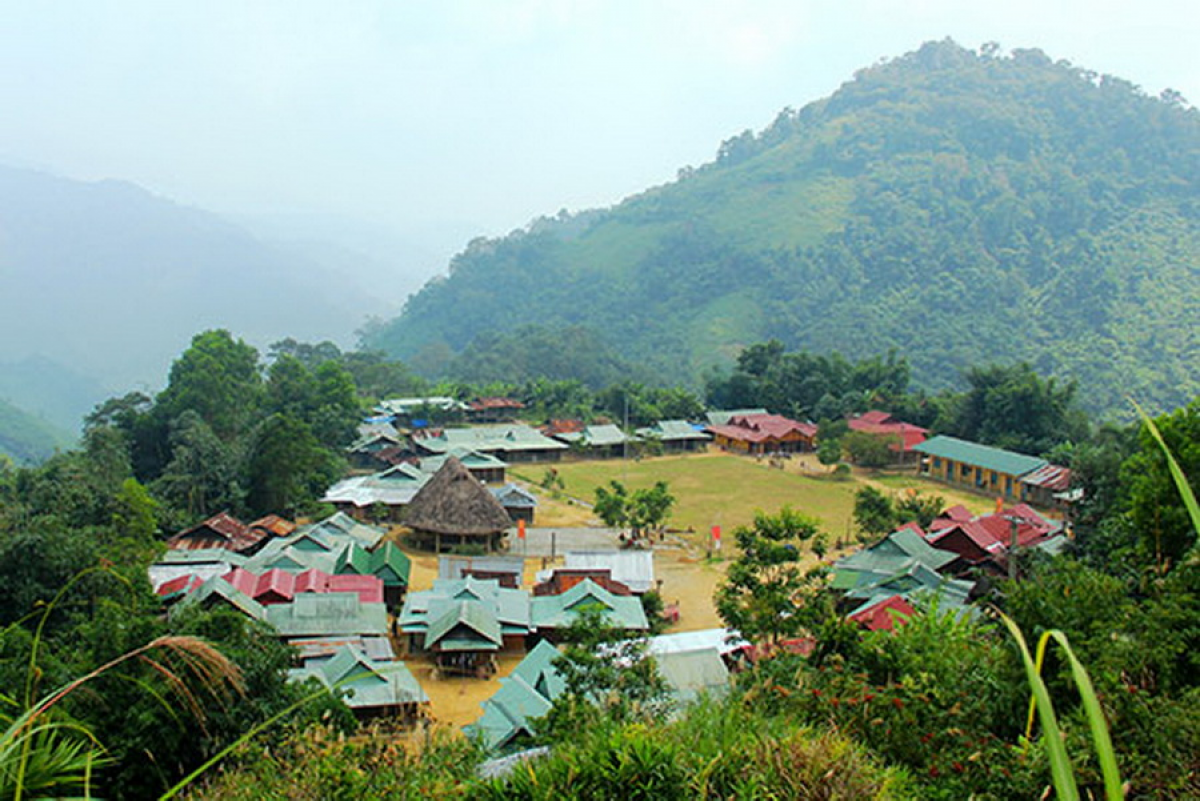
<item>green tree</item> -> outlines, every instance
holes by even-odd
[[[628,510],[628,521],[636,536],[640,536],[648,530],[660,528],[665,522],[675,501],[675,497],[670,494],[668,483],[658,480],[653,487],[635,490],[629,498],[627,506]]]
[[[1042,380],[1029,364],[1023,362],[1008,366],[974,367],[965,372],[970,388],[964,397],[951,427],[951,432],[965,439],[1029,454],[1039,455],[1062,443],[1083,438],[1087,435],[1087,420],[1075,404],[1077,386],[1073,381],[1062,386],[1053,379]]]
[[[666,686],[654,660],[646,652],[646,641],[639,638],[629,639],[626,632],[609,625],[600,609],[584,608],[561,636],[564,646],[562,654],[552,662],[564,682],[565,688],[541,724],[536,726],[539,737],[552,741],[588,726],[599,716],[610,722],[621,724],[639,720],[655,720],[663,715],[668,705]]]
[[[195,411],[220,438],[227,441],[247,431],[255,420],[263,401],[264,391],[256,350],[241,340],[235,339],[227,330],[210,330],[194,336],[190,347],[172,364],[166,389],[157,397],[155,409],[165,420],[173,420],[187,410]]]
[[[899,526],[911,522],[915,522],[924,529],[945,510],[945,500],[939,495],[927,495],[915,490],[909,490],[898,493],[894,501],[895,519],[895,525]]]
[[[593,511],[608,527],[622,529],[630,522],[631,511],[630,506],[631,500],[624,485],[615,480],[610,480],[610,489],[602,486],[596,488]]]
[[[773,643],[810,631],[815,622],[805,611],[805,600],[813,594],[819,585],[819,574],[802,570],[800,544],[814,537],[819,531],[818,522],[785,506],[776,516],[756,513],[753,526],[736,528],[733,534],[741,552],[727,572],[726,580],[718,589],[715,596],[717,611],[728,627],[738,630],[747,640]]]
[[[253,515],[278,513],[290,516],[312,507],[323,492],[341,473],[339,459],[322,447],[308,426],[302,421],[288,415],[276,414],[262,421],[252,440],[246,462],[247,504]]]
[[[192,520],[206,517],[223,509],[241,507],[245,491],[239,481],[240,442],[227,443],[221,440],[195,410],[186,410],[173,422],[170,435],[171,459],[154,485],[156,492]]]
[[[1144,426],[1139,436],[1139,448],[1121,467],[1121,480],[1127,489],[1129,517],[1141,537],[1143,552],[1151,556],[1157,564],[1165,566],[1177,564],[1197,541],[1197,533],[1171,476],[1162,449]],[[1155,424],[1195,492],[1200,491],[1200,397],[1185,407],[1154,419]]]
[[[892,532],[896,524],[897,515],[891,498],[883,492],[871,486],[863,486],[856,492],[853,516],[856,524],[861,532],[870,535],[883,535]]]
[[[892,450],[892,446],[898,443],[898,437],[891,435],[883,435],[860,431],[852,431],[842,438],[842,444],[852,462],[860,466],[870,468],[878,468],[885,467],[895,462],[896,452]]]
[[[839,462],[842,456],[842,446],[840,440],[829,438],[820,438],[818,441],[817,454],[817,458],[820,463],[827,467],[831,467]]]

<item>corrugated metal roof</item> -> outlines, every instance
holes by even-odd
[[[656,422],[653,426],[637,429],[636,433],[643,438],[651,438],[662,442],[685,441],[709,441],[712,437],[685,420],[665,420]]]
[[[654,658],[660,674],[671,690],[673,697],[684,702],[691,702],[704,693],[718,697],[728,692],[730,674],[717,649],[711,647],[688,651],[674,651],[656,654]]]
[[[1021,476],[1044,466],[1048,463],[1043,459],[942,435],[938,435],[912,447],[913,451],[1013,476]]]
[[[424,637],[423,648],[430,649],[461,651],[498,650],[503,644],[501,628],[493,610],[488,610],[479,600],[463,600],[443,604],[430,610],[430,621]]]
[[[545,436],[529,426],[517,424],[481,426],[466,428],[443,429],[439,435],[416,438],[413,442],[428,452],[437,454],[446,453],[456,448],[463,448],[483,452],[503,451],[566,450],[568,445]]]
[[[536,508],[538,504],[537,498],[530,492],[515,484],[510,483],[502,487],[492,488],[491,492],[506,509],[513,508]]]
[[[267,619],[286,638],[340,635],[386,635],[388,628],[386,606],[381,603],[362,603],[356,595],[349,593],[327,594],[304,593],[296,596],[292,603],[274,605],[267,608]]]
[[[598,608],[609,625],[629,631],[646,631],[649,627],[640,599],[635,596],[616,596],[589,579],[585,579],[560,595],[536,596],[531,601],[530,608],[532,625],[539,630],[568,628],[585,608]]]
[[[331,658],[289,672],[289,681],[304,681],[312,677],[338,691],[346,705],[355,710],[386,708],[401,705],[427,703],[429,698],[404,663],[396,661],[375,661],[351,646],[344,646]]]
[[[932,569],[939,570],[956,558],[954,554],[934,548],[920,534],[906,528],[894,532],[871,546],[860,550],[837,561],[836,566],[840,569],[863,569],[878,570],[897,569],[909,560],[915,558]]]
[[[1071,469],[1053,464],[1047,464],[1043,467],[1038,469],[1020,478],[1023,484],[1040,487],[1052,492],[1061,492],[1066,490],[1070,487],[1071,477]]]
[[[442,609],[449,604],[474,599],[498,622],[503,634],[525,634],[530,632],[530,598],[524,591],[500,587],[497,580],[486,580],[471,577],[457,580],[436,579],[431,590],[408,593],[397,622],[405,633],[422,633],[429,629],[432,619],[441,613]]]
[[[706,417],[710,425],[724,425],[728,423],[731,418],[735,416],[754,415],[764,415],[769,413],[765,408],[748,408],[746,409],[728,410],[724,411],[716,410],[707,412]]]
[[[915,609],[900,595],[894,595],[861,607],[848,617],[871,631],[891,631],[899,624],[905,622],[915,614]]]
[[[635,593],[645,593],[655,587],[654,553],[649,550],[634,550],[588,550],[568,551],[565,556],[565,567],[569,569],[610,569],[612,579],[626,585]]]
[[[722,655],[736,651],[749,644],[735,630],[724,628],[717,628],[704,630],[672,633],[647,638],[646,652],[653,655],[682,651],[693,651],[708,648],[716,649]]]
[[[491,573],[508,573],[516,576],[518,588],[523,582],[523,577],[525,561],[523,557],[515,556],[444,556],[439,556],[438,566],[440,579],[451,580],[462,579],[465,571],[479,571]]]

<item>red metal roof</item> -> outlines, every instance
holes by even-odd
[[[249,524],[251,529],[260,529],[274,536],[281,537],[289,536],[296,528],[296,524],[280,516],[272,514],[258,519]]]
[[[578,433],[583,432],[587,426],[582,420],[572,419],[552,419],[540,430],[547,436],[553,436],[557,434]]]
[[[1017,547],[1028,547],[1040,543],[1056,530],[1056,526],[1025,504],[1019,504],[996,514],[982,515],[966,520],[947,521],[943,519],[936,521],[931,525],[927,540],[935,547],[957,553],[968,558],[979,559],[980,553],[964,553],[961,545],[954,545],[956,531],[981,551],[999,558],[1006,554],[1011,544],[1014,519],[1017,525]]]
[[[193,527],[178,533],[166,541],[168,548],[182,550],[209,548],[223,548],[237,552],[248,550],[257,545],[267,534],[261,530],[255,531],[226,512],[221,512]]]
[[[748,442],[758,443],[774,439],[781,440],[795,432],[810,439],[816,436],[817,426],[811,423],[795,421],[780,415],[768,414],[754,414],[750,415],[734,415],[725,425],[709,425],[707,431],[732,439]]]
[[[1063,492],[1070,488],[1071,474],[1070,468],[1049,464],[1021,477],[1022,483],[1033,486],[1041,487],[1052,492]]]
[[[872,631],[893,631],[896,626],[906,623],[908,618],[912,617],[917,611],[900,595],[894,595],[871,606],[861,610],[850,616],[849,619]]]
[[[234,568],[223,578],[237,589],[265,605],[290,602],[296,595],[307,592],[322,593],[352,592],[358,594],[361,601],[367,603],[382,603],[384,598],[382,580],[374,576],[344,575],[331,575],[315,569],[310,569],[297,574],[291,574],[279,569],[270,569],[260,576],[240,568]]]
[[[899,437],[899,442],[892,445],[892,449],[904,452],[925,441],[928,436],[928,430],[910,423],[894,420],[890,414],[876,410],[868,412],[848,421],[848,425],[851,430],[874,434]]]
[[[523,403],[514,399],[499,397],[488,397],[476,399],[469,404],[470,409],[476,411],[481,411],[491,409],[521,409],[525,408]]]
[[[163,597],[177,593],[189,593],[203,584],[204,580],[200,577],[193,574],[189,574],[166,581],[157,588],[156,593]]]

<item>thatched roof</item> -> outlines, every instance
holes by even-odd
[[[406,511],[404,522],[413,529],[435,533],[459,535],[491,535],[503,531],[512,525],[512,521],[502,505],[485,486],[469,472],[456,457],[448,457],[442,466],[412,499]]]

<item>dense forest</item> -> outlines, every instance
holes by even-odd
[[[1192,366],[1197,352],[1197,182],[1200,177],[1200,116],[1173,91],[1151,98],[1121,79],[1053,60],[1036,50],[972,52],[945,40],[860,71],[831,96],[797,110],[786,109],[766,128],[724,141],[713,163],[681,170],[678,180],[607,209],[541,219],[502,239],[477,239],[453,260],[448,273],[409,299],[401,318],[367,328],[364,344],[404,358],[426,376],[489,377],[487,354],[503,358],[522,335],[551,340],[567,329],[576,342],[589,339],[665,381],[697,386],[711,366],[727,368],[743,345],[775,337],[789,347],[862,359],[894,348],[910,359],[914,383],[930,391],[960,386],[959,375],[972,364],[1028,361],[1039,374],[1079,384],[1079,402],[1092,412],[1125,413],[1127,392],[1157,411],[1179,406],[1200,391]]]

